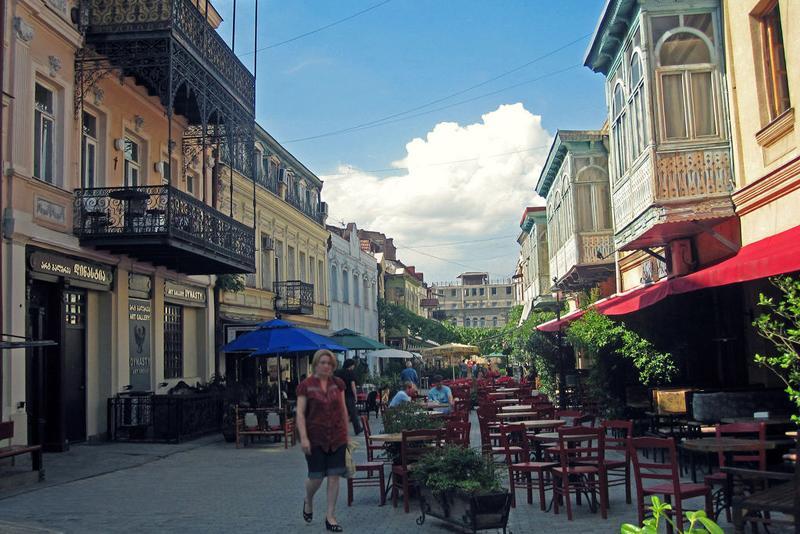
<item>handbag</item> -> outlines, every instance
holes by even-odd
[[[345,456],[346,470],[345,474],[345,478],[353,478],[356,473],[356,467],[355,463],[353,459],[353,452],[357,449],[359,445],[357,441],[353,440],[349,440],[346,447]]]

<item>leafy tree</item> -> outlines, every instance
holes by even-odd
[[[441,344],[459,341],[457,335],[448,327],[437,321],[419,316],[402,306],[379,299],[378,306],[379,326],[389,335],[410,335],[426,340],[431,340]]]
[[[759,305],[768,310],[757,318],[753,324],[760,335],[771,342],[778,353],[769,357],[757,353],[754,361],[766,367],[779,377],[786,386],[785,390],[800,412],[800,279],[788,277],[778,277],[770,280],[782,295],[778,302],[772,297],[759,294]],[[800,417],[794,414],[793,420],[800,423]]]

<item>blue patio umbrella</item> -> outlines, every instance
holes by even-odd
[[[309,352],[324,349],[340,352],[345,352],[347,348],[333,342],[326,337],[296,326],[289,322],[277,319],[258,324],[256,329],[241,336],[221,348],[222,352],[248,352],[252,356],[267,356],[274,355],[278,356],[278,405],[281,406],[280,375],[280,355],[288,353]]]

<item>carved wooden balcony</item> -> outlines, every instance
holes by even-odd
[[[716,147],[687,149],[678,151],[648,149],[614,187],[612,191],[612,206],[616,230],[615,239],[617,249],[630,250],[660,246],[672,240],[696,234],[708,227],[735,216],[731,195],[733,180],[728,144]]]
[[[288,280],[290,281],[273,282],[273,288],[276,296],[275,307],[275,311],[279,313],[298,315],[312,315],[314,312],[314,285],[296,280]]]
[[[585,290],[606,279],[614,273],[614,239],[611,231],[604,232],[581,232],[572,234],[561,247],[550,257],[549,266],[549,274],[556,279],[555,285],[561,289],[569,291]]]
[[[188,274],[255,273],[255,237],[254,230],[179,190],[164,185],[154,186],[78,189],[74,193],[73,231],[83,245],[88,245],[117,254],[122,254]]]

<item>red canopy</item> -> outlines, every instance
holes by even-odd
[[[735,255],[721,262],[682,277],[662,280],[654,284],[611,296],[595,303],[591,307],[599,312],[611,316],[624,315],[652,305],[670,295],[681,294],[697,290],[750,281],[792,272],[800,270],[800,225],[791,229],[742,247]],[[585,310],[577,310],[566,315],[559,320],[551,320],[536,327],[539,331],[554,332],[583,315]]]

